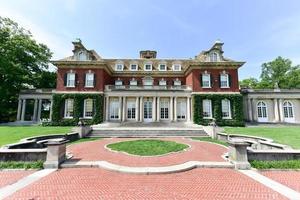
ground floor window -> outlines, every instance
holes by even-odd
[[[144,102],[144,120],[151,120],[152,118],[152,101],[149,99],[151,98],[147,98]]]
[[[186,105],[186,101],[182,99],[181,100],[179,99],[177,103],[177,119],[186,119],[186,110],[187,106]]]
[[[73,118],[74,110],[73,112],[74,108],[74,100],[72,99],[66,99],[65,102],[65,108],[64,117],[67,118]]]
[[[92,118],[93,116],[93,99],[85,99],[84,102],[84,118]]]
[[[283,107],[284,113],[284,117],[287,118],[292,118],[294,117],[293,110],[293,106],[291,102],[290,101],[286,101],[285,103],[284,101]]]
[[[166,99],[161,99],[160,104],[160,119],[168,119],[169,117],[169,101]]]
[[[136,109],[135,105],[136,106],[134,101],[128,101],[127,104],[127,119],[135,119],[136,115]]]
[[[117,99],[113,99],[112,101],[111,99],[110,106],[110,119],[119,119],[119,101]]]
[[[227,119],[231,118],[231,110],[230,101],[227,99],[223,99],[221,102],[222,106],[221,104],[222,112],[222,117],[223,119]]]
[[[203,101],[203,118],[212,118],[212,109],[211,100],[206,100],[208,99],[204,100]]]
[[[257,114],[258,118],[267,118],[267,107],[265,102],[261,101],[260,100],[257,104]]]

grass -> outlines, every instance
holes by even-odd
[[[228,146],[228,143],[226,142],[215,139],[213,139],[209,137],[192,137],[193,140],[197,140],[206,142],[210,142],[223,145],[226,146]]]
[[[268,127],[264,127],[261,126],[257,127],[225,127],[225,132],[231,134],[240,134],[247,135],[264,137],[273,139],[275,142],[288,145],[296,149],[300,149],[300,126],[282,126],[274,127],[276,126]]]
[[[93,141],[94,141],[102,139],[103,138],[83,138],[76,140],[72,142],[67,143],[70,144],[68,145],[75,144],[84,142]]]
[[[177,152],[185,149],[189,147],[188,145],[184,144],[177,143],[172,141],[152,140],[135,140],[131,141],[127,141],[110,144],[107,147],[111,149],[116,151],[120,151],[135,155],[146,156],[151,156],[160,155],[172,152]]]
[[[0,169],[42,169],[43,167],[43,161],[27,162],[10,161],[6,162],[0,162]]]
[[[251,166],[258,169],[300,169],[300,160],[292,160],[274,161],[259,161],[253,160],[255,161],[250,161]]]
[[[36,126],[0,126],[0,146],[7,144],[14,143],[18,142],[21,139],[28,137],[36,136],[40,135],[59,134],[65,134],[71,131],[71,127],[54,127],[48,126],[50,127]]]

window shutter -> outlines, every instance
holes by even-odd
[[[67,73],[65,73],[64,76],[64,86],[67,86]]]
[[[202,78],[203,74],[200,74],[200,86],[203,87]]]
[[[231,87],[231,76],[232,75],[228,74],[228,83],[229,85],[227,86]]]
[[[80,113],[80,117],[83,117],[84,115],[84,108],[85,104],[83,103],[85,103],[85,99],[82,100],[80,105],[81,105]],[[74,111],[75,111],[75,110],[74,109]]]
[[[210,80],[211,88],[213,88],[213,76],[214,75],[210,74]]]
[[[212,111],[211,115],[213,119],[215,117],[214,108],[214,100],[212,99],[210,100],[211,104],[211,113]]]
[[[96,74],[94,72],[93,77],[93,85],[95,88],[96,84]]]
[[[86,79],[87,73],[85,73],[84,76],[84,80],[83,83],[85,87],[86,85]]]
[[[75,86],[79,85],[78,76],[77,72],[75,75]]]
[[[63,100],[60,107],[60,117],[63,118],[64,118],[64,113],[65,115],[64,111],[65,113],[65,100]]]
[[[219,74],[219,86],[221,89],[221,74]]]

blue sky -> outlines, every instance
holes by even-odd
[[[45,43],[54,53],[53,59],[57,59],[71,55],[72,46],[71,41],[80,37],[88,49],[95,49],[103,58],[119,58],[138,57],[139,50],[149,49],[158,50],[158,57],[165,58],[192,58],[201,51],[210,48],[216,39],[223,41],[224,45],[225,56],[236,60],[248,62],[239,70],[240,79],[259,76],[261,63],[270,61],[280,55],[291,59],[294,64],[300,64],[300,0],[209,0],[205,1],[199,0],[188,0],[184,1],[166,0],[97,0],[92,1],[66,0],[62,1],[56,0],[47,1],[43,0],[0,0],[0,15],[11,18],[27,29],[31,30],[37,41]]]

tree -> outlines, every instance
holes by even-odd
[[[16,115],[17,101],[18,94],[21,89],[27,89],[25,87],[38,85],[35,78],[48,69],[48,64],[52,54],[46,45],[37,43],[33,38],[32,34],[8,18],[4,18],[0,17],[0,93],[0,122],[13,120]]]
[[[250,77],[250,78],[242,80],[241,82],[240,80],[240,84],[239,82],[241,88],[256,88],[259,83],[259,82],[256,78]]]
[[[34,82],[35,80],[34,86],[37,88],[56,88],[56,72],[44,71],[42,71],[42,72],[35,75]]]

